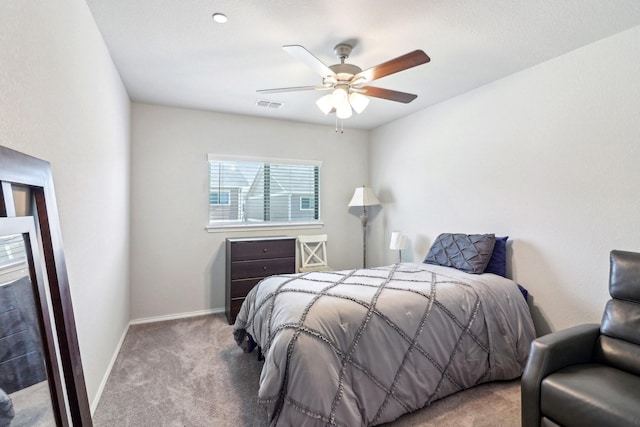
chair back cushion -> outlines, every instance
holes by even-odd
[[[640,375],[640,324],[640,254],[631,252],[613,250],[610,255],[610,284],[609,288],[612,299],[606,305],[601,325],[601,336],[596,347],[596,358],[604,363],[635,374]]]
[[[630,301],[640,302],[640,253],[614,250],[610,254],[610,278],[609,291],[612,298]]]
[[[640,346],[640,304],[628,301],[612,299],[607,302],[604,313],[601,325],[601,333],[608,336],[625,340]]]

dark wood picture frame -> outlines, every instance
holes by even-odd
[[[46,363],[54,414],[58,426],[92,426],[91,414],[87,395],[76,330],[62,241],[50,163],[0,145],[0,230],[16,230],[25,236],[25,243],[30,250],[29,257],[30,275],[36,292],[41,296],[46,282],[51,299],[51,315],[39,304],[40,312],[38,316],[43,337],[43,355]],[[14,194],[14,186],[28,189],[32,211],[29,216],[17,216]],[[45,281],[40,276],[40,264],[45,265],[42,274],[47,276]],[[41,245],[40,251],[36,250],[38,240]],[[62,370],[58,369],[58,357]],[[31,228],[26,222],[33,224]]]

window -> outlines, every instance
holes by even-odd
[[[4,284],[9,283],[22,277],[29,275],[23,234],[9,236],[0,237],[0,286]]]
[[[319,188],[321,163],[316,161],[291,160],[210,155],[208,156],[210,173],[209,206],[209,228],[297,225],[320,223],[319,211],[320,201]]]
[[[213,205],[229,205],[230,203],[230,196],[231,192],[229,191],[210,191],[210,204]]]
[[[300,209],[303,210],[314,210],[315,208],[315,198],[312,196],[304,196],[300,198]]]

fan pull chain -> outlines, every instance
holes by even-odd
[[[338,118],[336,114],[335,125],[335,133],[338,133],[343,134],[344,132],[344,122],[341,118],[340,121],[340,130],[338,127]]]

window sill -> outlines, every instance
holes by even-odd
[[[324,227],[324,222],[310,222],[308,223],[285,223],[268,225],[262,224],[235,226],[206,226],[205,230],[210,233],[221,233],[243,231],[253,232],[258,231],[282,230],[305,229],[315,229]]]

